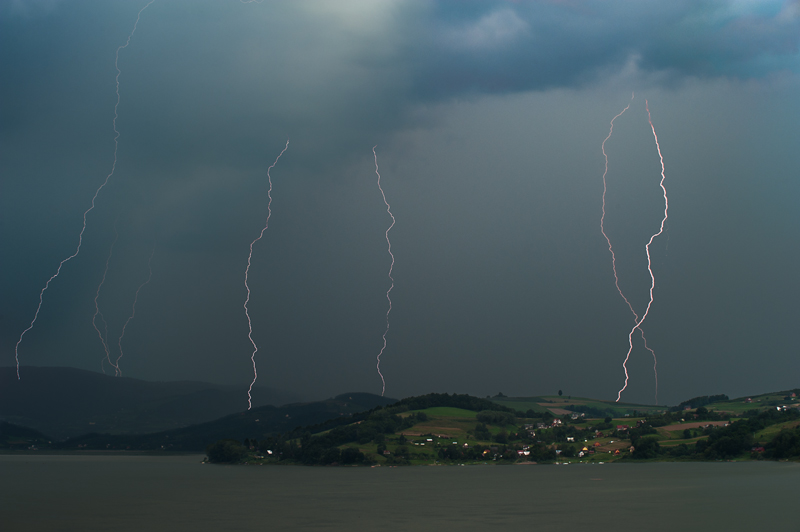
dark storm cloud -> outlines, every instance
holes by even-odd
[[[419,2],[262,4],[154,2],[145,12],[133,46],[122,52],[124,104],[144,111],[134,126],[143,133],[132,140],[168,165],[175,153],[195,149],[195,160],[234,165],[263,139],[267,123],[272,143],[292,131],[320,151],[320,160],[339,157],[350,146],[397,130],[420,118],[412,112],[415,105],[469,94],[508,93],[583,86],[628,67],[669,83],[689,77],[758,77],[782,70],[799,71],[800,3],[685,1],[669,2]],[[80,75],[80,66],[108,47],[128,26],[139,6],[16,0],[3,8],[5,48],[13,53],[11,74],[17,82],[4,87],[3,127],[19,128],[22,112],[29,117],[42,112],[41,88],[47,71],[67,70]],[[95,30],[99,23],[108,26],[101,34]],[[198,143],[209,147],[197,152]]]
[[[589,2],[551,1],[527,2],[444,2],[435,4],[419,41],[415,42],[416,89],[421,97],[445,98],[462,93],[500,93],[584,85],[631,62],[646,73],[661,73],[673,78],[730,76],[748,78],[783,69],[800,70],[797,54],[800,41],[800,4],[796,2],[736,2],[683,0],[671,2],[640,2],[618,1]]]

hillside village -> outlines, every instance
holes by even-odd
[[[264,439],[221,440],[208,448],[210,462],[242,462],[250,464],[293,463],[312,465],[367,465],[374,466],[467,464],[602,463],[624,460],[800,459],[800,410],[796,391],[730,401],[726,396],[699,397],[672,408],[620,405],[585,399],[556,397],[479,399],[467,396],[436,394],[407,399],[390,406],[376,408],[349,425],[333,427],[322,425]]]

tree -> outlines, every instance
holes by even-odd
[[[486,425],[482,423],[478,423],[474,430],[475,438],[479,440],[490,440],[491,436],[490,432],[486,426]]]
[[[781,459],[800,456],[800,427],[795,427],[795,430],[784,429],[771,440],[767,446],[767,452],[769,457],[774,458]]]
[[[322,459],[323,463],[327,464],[331,464],[340,461],[341,457],[341,452],[336,446],[325,451]]]
[[[364,454],[355,448],[349,447],[341,451],[341,458],[342,462],[346,464],[359,463],[363,462],[365,457]]]
[[[206,452],[208,458],[211,463],[234,463],[240,461],[246,454],[246,449],[242,444],[235,440],[226,439],[215,442],[207,447]]]
[[[660,446],[654,438],[647,438],[643,437],[635,440],[634,445],[634,450],[631,456],[636,459],[643,459],[654,458],[658,456],[660,452]]]
[[[500,411],[484,410],[476,414],[476,418],[479,422],[497,425],[505,425],[514,423],[515,417],[512,413]]]
[[[559,390],[558,393],[559,396],[562,396],[563,394],[562,390]]]

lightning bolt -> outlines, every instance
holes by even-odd
[[[243,307],[247,318],[249,331],[248,337],[253,347],[253,351],[251,355],[251,361],[253,366],[254,378],[248,390],[248,410],[252,409],[252,399],[251,395],[252,389],[258,377],[255,356],[258,348],[252,337],[252,325],[251,318],[249,314],[248,305],[251,293],[248,283],[249,270],[251,265],[253,247],[263,236],[268,227],[269,221],[271,214],[271,206],[272,198],[271,194],[272,188],[272,184],[270,172],[276,165],[283,154],[289,148],[289,139],[287,139],[286,144],[273,163],[267,170],[269,186],[268,191],[268,204],[267,206],[268,212],[265,224],[258,237],[250,243],[244,282],[247,294]]]
[[[122,345],[122,341],[129,323],[135,318],[136,306],[141,289],[151,281],[152,275],[152,259],[154,255],[155,247],[154,247],[149,258],[148,263],[149,274],[147,279],[137,288],[133,302],[131,315],[129,316],[124,324],[120,335],[118,341],[119,354],[114,365],[118,376],[122,376],[122,372],[119,366],[120,360],[124,355]]]
[[[115,238],[110,246],[110,250],[105,265],[105,267],[101,281],[98,286],[94,300],[96,310],[92,320],[92,324],[96,331],[104,349],[106,356],[101,359],[101,369],[105,375],[104,365],[106,361],[115,369],[115,375],[118,369],[110,359],[110,355],[109,348],[107,343],[108,331],[107,323],[103,315],[100,311],[98,301],[101,289],[105,282],[114,247],[118,239],[117,222],[116,220],[114,226]],[[96,323],[98,314],[103,321],[105,334],[102,334]]]
[[[623,387],[619,390],[618,394],[617,403],[621,398],[621,393],[626,389],[628,382],[628,374],[626,365],[629,359],[633,347],[632,340],[632,336],[637,328],[641,330],[641,326],[648,314],[653,302],[653,292],[655,285],[655,279],[652,269],[652,260],[650,254],[650,246],[655,238],[663,233],[665,224],[668,218],[668,198],[666,189],[664,185],[665,175],[665,170],[663,158],[658,139],[651,117],[648,101],[645,100],[646,108],[648,116],[648,121],[651,127],[659,156],[661,168],[661,179],[659,185],[662,189],[665,203],[664,216],[662,220],[658,231],[651,236],[645,247],[647,257],[648,271],[651,279],[651,283],[649,291],[649,301],[644,313],[631,330],[628,336],[629,342],[629,349],[624,360],[623,365],[625,372],[625,382]],[[657,363],[654,352],[650,350],[654,357],[654,370],[656,373],[656,387],[657,385]]]
[[[114,173],[117,162],[118,142],[120,134],[116,127],[116,123],[118,116],[118,107],[120,102],[119,79],[121,72],[118,65],[119,55],[120,51],[128,46],[137,28],[142,12],[156,0],[150,0],[138,13],[133,28],[124,45],[119,46],[116,51],[115,58],[115,67],[117,71],[115,81],[117,99],[114,108],[113,130],[115,134],[114,139],[114,150],[112,167],[110,172],[106,177],[104,181],[97,189],[91,201],[91,205],[83,214],[83,223],[82,228],[79,234],[79,241],[76,249],[74,253],[60,262],[56,271],[48,280],[40,292],[39,301],[34,317],[30,324],[21,334],[18,341],[15,346],[15,353],[16,369],[18,380],[20,379],[19,368],[19,347],[26,333],[33,328],[42,307],[44,292],[48,289],[51,282],[59,275],[64,264],[74,258],[79,254],[82,244],[82,240],[87,224],[87,216],[95,207],[95,202],[100,192],[106,185]]]
[[[639,319],[631,304],[622,291],[619,285],[618,276],[616,269],[616,257],[610,239],[604,231],[604,219],[606,214],[605,209],[605,201],[607,190],[607,183],[606,178],[608,171],[608,156],[605,151],[604,146],[613,134],[614,121],[629,109],[631,104],[629,103],[626,107],[611,120],[609,133],[602,143],[601,149],[605,159],[605,169],[602,178],[603,185],[602,204],[602,213],[600,223],[601,232],[608,243],[608,248],[612,258],[612,268],[615,280],[615,285],[620,295],[626,303],[634,316],[635,321]],[[631,101],[635,95],[632,93]]]
[[[389,237],[389,232],[395,224],[395,219],[391,212],[390,207],[386,199],[385,194],[380,184],[381,177],[379,173],[376,151],[377,145],[373,147],[373,151],[375,166],[375,172],[377,176],[377,184],[385,204],[387,208],[387,212],[392,220],[391,224],[386,231],[385,235],[388,247],[388,252],[391,258],[391,262],[388,274],[391,284],[386,294],[389,305],[386,315],[386,328],[383,337],[383,345],[377,357],[377,361],[376,368],[382,382],[382,390],[381,397],[385,392],[385,380],[380,368],[381,356],[386,348],[387,344],[386,336],[389,330],[389,316],[392,309],[392,302],[390,297],[390,293],[394,286],[394,281],[392,276],[392,272],[395,260],[391,250],[391,243]]]

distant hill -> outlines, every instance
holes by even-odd
[[[264,406],[226,416],[216,420],[178,429],[143,435],[113,435],[92,433],[67,440],[57,447],[64,449],[80,449],[202,451],[210,444],[220,439],[231,438],[242,440],[246,438],[255,439],[265,439],[280,433],[287,433],[299,427],[312,426],[341,418],[343,423],[350,423],[352,415],[398,402],[397,400],[366,393],[347,393],[322,401],[285,405],[280,407]]]
[[[668,407],[664,406],[648,405],[601,400],[574,396],[560,396],[508,397],[499,395],[490,398],[492,402],[521,412],[548,412],[558,416],[568,413],[582,413],[590,417],[621,417],[626,415],[647,414],[666,411]]]
[[[40,445],[47,446],[52,442],[51,438],[33,429],[12,424],[5,422],[0,422],[0,449],[26,449]]]
[[[242,410],[247,406],[246,388],[190,381],[168,382],[151,382],[125,377],[115,377],[95,372],[65,367],[37,367],[23,366],[20,370],[22,379],[18,381],[15,368],[0,367],[0,420],[33,428],[59,440],[91,432],[124,434],[157,432],[210,421]],[[278,405],[296,402],[302,399],[298,395],[254,386],[253,393],[253,406]]]

